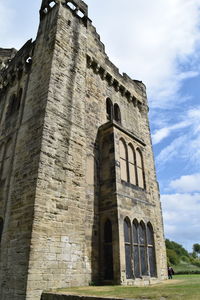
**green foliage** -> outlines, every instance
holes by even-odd
[[[197,243],[193,245],[193,252],[195,252],[199,254],[200,254],[200,244]]]
[[[191,263],[196,266],[199,267],[200,267],[200,259],[196,258],[191,258]]]
[[[168,239],[167,238],[165,242],[166,244],[166,248],[169,249],[170,249],[176,252],[176,253],[179,257],[184,256],[189,257],[189,254],[187,250],[181,245],[173,241],[171,241]]]
[[[187,256],[181,256],[180,259],[180,261],[188,263],[189,261],[190,263],[190,258]]]
[[[174,250],[170,249],[167,249],[167,256],[169,263],[169,265],[177,265],[179,262],[179,258],[177,254]]]

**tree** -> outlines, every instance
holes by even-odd
[[[197,243],[193,245],[193,252],[197,253],[195,254],[200,254],[200,244]]]
[[[168,263],[170,265],[175,265],[179,264],[179,258],[177,254],[174,250],[170,249],[167,249],[167,253]]]

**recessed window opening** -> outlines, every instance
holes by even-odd
[[[26,58],[26,62],[27,64],[31,64],[32,62],[32,57],[30,56]]]
[[[79,10],[75,13],[81,18],[85,17],[84,16],[84,13],[81,11]]]
[[[76,10],[76,6],[71,2],[67,2],[67,6],[71,8],[72,10]]]
[[[46,14],[48,13],[48,8],[47,7],[43,9],[43,13]]]
[[[50,7],[52,8],[56,5],[55,1],[51,1],[49,4]]]
[[[118,105],[118,104],[115,103],[114,106],[114,118],[116,122],[121,123],[121,116],[120,109]]]
[[[110,98],[107,98],[106,101],[106,108],[107,118],[108,120],[112,120],[113,118],[113,104]]]

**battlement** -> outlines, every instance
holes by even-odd
[[[42,3],[40,11],[40,15],[41,19],[55,6],[59,4],[59,3],[67,7],[78,17],[84,21],[85,25],[87,24],[88,14],[88,7],[86,3],[81,0],[69,0],[71,1],[65,0],[43,0]]]

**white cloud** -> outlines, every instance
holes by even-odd
[[[89,7],[96,18],[95,23],[102,36],[111,59],[119,66],[121,70],[130,74],[133,78],[142,79],[147,86],[151,106],[158,107],[171,107],[179,101],[183,101],[179,94],[180,87],[185,79],[197,76],[199,73],[199,59],[198,50],[200,42],[200,2],[192,0],[154,0],[150,1],[142,0],[109,0],[111,1],[103,0],[98,4],[92,0],[88,0]],[[105,17],[103,18],[98,17],[98,10],[100,15]]]
[[[170,187],[175,190],[181,192],[192,192],[196,191],[200,192],[200,173],[195,174],[182,176],[178,179],[174,180],[170,182]]]
[[[189,120],[185,121],[183,121],[175,124],[168,127],[165,127],[158,130],[157,129],[153,135],[152,133],[152,140],[154,144],[160,143],[163,139],[169,136],[172,132],[173,131],[185,128],[191,125],[191,121]]]
[[[166,119],[164,124],[160,124],[165,126],[157,130],[153,133],[152,138],[154,145],[162,142],[166,137],[170,138],[170,143],[162,149],[156,158],[157,163],[159,167],[166,165],[170,160],[175,159],[183,159],[185,166],[190,164],[190,168],[195,166],[196,167],[200,165],[200,108],[199,106],[188,110],[188,111],[180,116],[179,117],[182,121],[177,122],[172,125],[166,125]],[[172,139],[172,134],[175,133],[175,138]],[[169,124],[171,121],[169,119]]]
[[[180,156],[181,155],[180,148],[181,150],[184,144],[185,144],[187,140],[187,136],[185,136],[183,135],[173,140],[167,147],[163,148],[156,158],[157,164],[158,162],[159,167],[162,166],[174,158],[178,155]]]
[[[165,226],[165,233],[166,237],[171,239],[182,244],[187,247],[191,251],[192,244],[199,242],[200,222],[199,223],[200,207],[200,193],[187,193],[183,194],[177,193],[175,194],[167,194],[161,195],[162,206],[163,208],[163,215]]]

